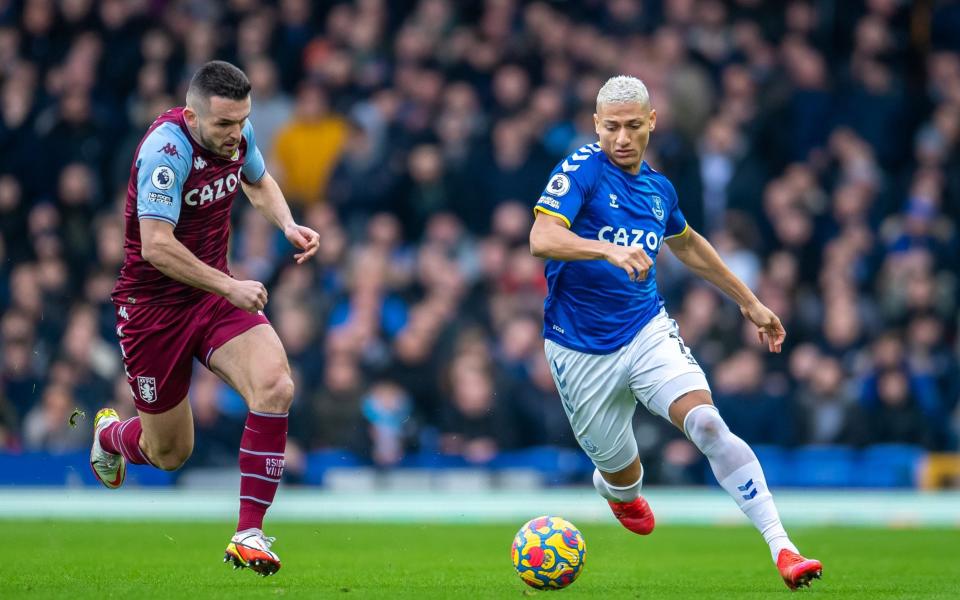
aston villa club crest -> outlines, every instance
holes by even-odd
[[[152,403],[156,400],[156,382],[154,377],[137,376],[137,383],[140,397],[143,402]]]
[[[651,197],[652,203],[652,210],[654,215],[659,221],[663,221],[665,216],[665,212],[662,199],[659,195],[655,195]]]

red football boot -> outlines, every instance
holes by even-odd
[[[647,535],[653,531],[655,524],[655,519],[652,511],[647,501],[643,497],[639,497],[629,502],[620,502],[608,501],[613,513],[625,528],[639,535]]]
[[[266,536],[258,529],[250,529],[235,534],[226,549],[223,562],[232,562],[234,569],[248,568],[264,577],[275,574],[282,566],[279,558],[270,548],[276,538]]]
[[[788,549],[782,549],[779,553],[777,559],[777,566],[785,583],[792,591],[802,586],[809,587],[812,579],[820,579],[822,572],[822,564],[819,560],[806,558]]]

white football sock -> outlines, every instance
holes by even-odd
[[[637,498],[642,486],[643,474],[643,470],[641,465],[641,473],[637,482],[631,485],[622,487],[613,485],[604,480],[598,469],[595,469],[593,475],[593,483],[595,488],[601,496],[610,501],[617,502],[629,502]]]
[[[792,544],[783,527],[771,494],[767,487],[761,466],[755,454],[745,442],[730,431],[714,406],[702,405],[693,408],[684,419],[684,430],[689,438],[708,459],[714,474],[722,487],[735,501],[744,513],[761,533],[768,545],[775,563],[780,550],[785,548],[797,552],[797,548]]]

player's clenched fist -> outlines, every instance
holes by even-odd
[[[232,285],[230,290],[225,297],[230,303],[239,308],[251,313],[255,313],[263,309],[267,302],[268,296],[265,286],[261,282],[250,280],[235,280]]]
[[[606,260],[612,264],[624,270],[627,274],[631,281],[641,281],[646,279],[649,270],[654,263],[640,246],[622,246],[610,244],[606,256]]]

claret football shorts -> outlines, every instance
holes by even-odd
[[[703,371],[681,339],[677,324],[662,309],[627,345],[612,353],[599,355],[575,351],[549,340],[545,342],[546,356],[567,417],[581,446],[600,470],[606,472],[617,472],[629,465],[639,455],[632,425],[632,418],[638,401],[652,413],[669,420],[669,407],[674,401],[690,391],[710,389]]]
[[[127,377],[138,410],[147,413],[163,413],[173,408],[186,397],[191,380],[194,357],[209,368],[209,358],[215,350],[231,339],[260,324],[269,324],[268,320],[262,313],[252,314],[230,304],[225,298],[206,292],[198,299],[188,304],[158,305],[116,304],[117,333]]]

